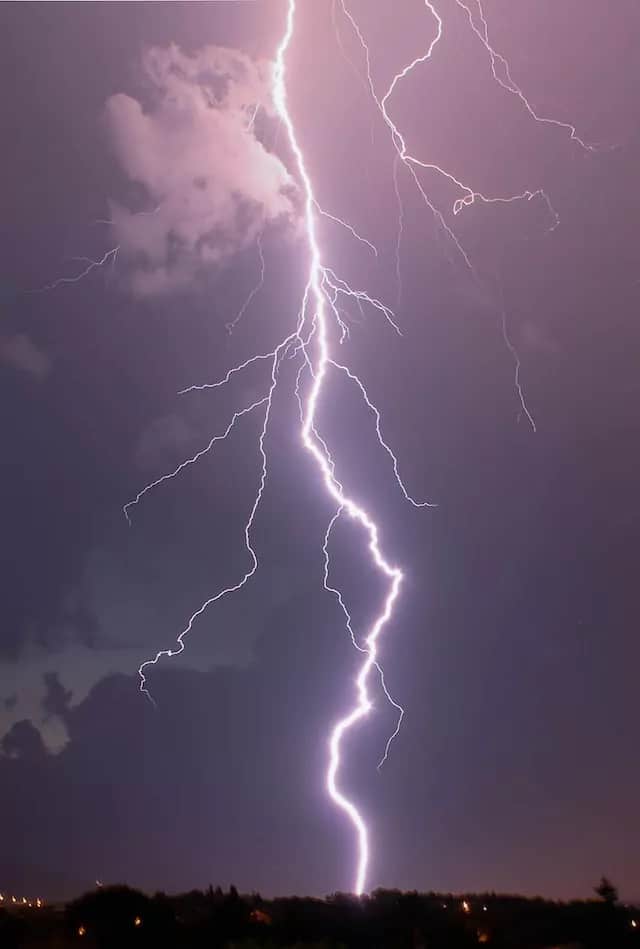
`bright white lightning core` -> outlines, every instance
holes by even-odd
[[[314,193],[288,108],[285,78],[285,54],[293,35],[295,0],[290,0],[285,35],[277,52],[274,79],[274,99],[277,111],[285,125],[305,194],[305,219],[310,258],[308,289],[313,313],[312,345],[305,347],[305,356],[309,359],[312,376],[311,386],[302,415],[302,438],[304,445],[318,464],[326,490],[336,503],[339,512],[344,511],[363,526],[368,538],[368,546],[376,567],[390,582],[383,608],[364,641],[365,657],[356,680],[357,701],[352,710],[335,724],[329,739],[330,760],[327,775],[327,790],[332,799],[348,816],[355,828],[358,839],[358,856],[354,892],[359,895],[364,891],[369,855],[369,844],[367,827],[357,807],[344,795],[337,784],[343,735],[372,710],[372,704],[367,687],[370,674],[377,662],[377,643],[383,628],[391,616],[402,583],[402,571],[385,560],[380,548],[378,527],[367,511],[346,494],[335,476],[333,462],[324,443],[318,436],[314,426],[318,405],[330,364],[328,318],[328,309],[335,308],[327,296],[325,286],[325,271],[322,265],[316,230]]]
[[[275,112],[285,129],[304,203],[304,233],[309,262],[306,285],[295,328],[272,352],[255,355],[229,370],[226,376],[217,382],[191,386],[183,392],[223,387],[250,366],[264,362],[270,367],[270,378],[258,399],[235,412],[227,427],[203,448],[172,471],[150,483],[124,506],[126,518],[149,491],[172,479],[226,438],[243,416],[257,412],[264,414],[258,444],[261,463],[258,487],[244,530],[249,566],[238,582],[215,593],[192,614],[173,648],[162,650],[140,666],[140,689],[148,695],[147,671],[164,657],[173,657],[184,650],[184,639],[203,612],[215,602],[243,587],[258,569],[258,559],[252,544],[252,527],[264,493],[268,470],[266,442],[282,361],[286,358],[299,360],[295,390],[299,406],[301,443],[314,462],[334,511],[323,539],[324,587],[337,598],[354,646],[363,656],[355,681],[355,699],[346,713],[333,724],[328,741],[329,759],[325,784],[330,798],[350,821],[356,838],[356,855],[352,891],[359,895],[365,892],[370,848],[369,831],[361,810],[340,786],[340,769],[346,736],[373,708],[371,681],[376,672],[383,692],[397,714],[396,727],[387,742],[381,762],[386,761],[391,743],[398,733],[404,712],[387,688],[378,657],[380,637],[392,617],[402,584],[403,572],[383,554],[376,518],[353,498],[336,475],[336,463],[317,427],[318,409],[332,373],[343,373],[355,386],[373,416],[378,443],[391,459],[395,478],[406,500],[416,507],[429,507],[429,502],[415,500],[407,490],[399,473],[397,458],[382,436],[380,415],[360,378],[332,355],[335,342],[341,343],[349,333],[337,303],[345,298],[360,306],[371,306],[399,333],[393,310],[363,290],[354,289],[325,263],[318,235],[319,216],[346,228],[352,236],[377,254],[377,249],[348,223],[323,210],[317,200],[288,104],[286,56],[294,35],[297,7],[296,0],[287,0],[286,26],[275,56],[272,85]],[[433,205],[418,175],[419,169],[436,173],[453,183],[462,193],[453,206],[454,215],[475,202],[509,202],[540,197],[549,205],[554,227],[559,222],[544,191],[540,188],[507,197],[484,196],[440,167],[410,155],[404,137],[389,114],[389,103],[395,89],[412,71],[430,59],[443,34],[443,22],[432,2],[424,1],[436,29],[426,53],[399,70],[386,92],[380,96],[376,91],[372,75],[370,51],[363,34],[345,0],[333,0],[334,23],[337,4],[347,24],[353,30],[365,58],[366,86],[389,131],[395,154],[393,174],[395,192],[400,202],[397,174],[400,166],[406,167],[420,195],[456,247],[466,265],[473,270],[468,257],[440,210]],[[363,640],[358,641],[353,630],[350,615],[340,589],[330,584],[329,544],[333,528],[340,516],[348,516],[361,527],[373,566],[386,581],[386,593],[380,610]],[[587,148],[570,124],[539,117],[512,78],[508,63],[489,43],[487,23],[479,1],[477,19],[462,0],[455,1],[466,12],[471,28],[488,52],[493,77],[504,90],[518,97],[535,121],[558,126],[582,147]],[[232,330],[262,286],[265,276],[263,245],[259,236],[260,280],[228,328]],[[399,245],[402,234],[402,209],[400,204],[396,272],[400,281]],[[523,409],[533,426],[518,379],[519,360],[516,369],[516,381]],[[248,110],[247,132],[251,132],[256,112]],[[513,356],[518,359],[505,331],[505,338]]]

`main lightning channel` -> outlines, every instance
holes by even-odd
[[[273,93],[276,110],[284,125],[304,191],[306,236],[310,257],[308,285],[314,308],[314,330],[312,341],[303,346],[312,371],[310,390],[303,406],[301,433],[303,445],[316,462],[326,490],[337,506],[363,527],[368,537],[368,546],[375,566],[389,581],[388,591],[382,608],[364,640],[364,658],[356,679],[356,701],[350,711],[334,725],[329,738],[329,765],[326,777],[326,787],[331,799],[349,818],[357,835],[358,855],[353,891],[358,895],[364,893],[369,857],[369,832],[361,812],[339,787],[338,779],[343,739],[349,731],[370,712],[372,705],[368,690],[369,675],[377,666],[378,641],[384,627],[391,618],[403,578],[402,570],[388,562],[381,550],[378,526],[366,510],[348,495],[335,477],[332,459],[315,429],[318,406],[331,360],[328,327],[326,285],[327,271],[323,264],[317,236],[316,217],[317,205],[312,184],[289,110],[287,97],[285,57],[293,36],[297,0],[289,0],[285,32],[276,54]]]

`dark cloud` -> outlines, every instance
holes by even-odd
[[[36,761],[43,758],[46,753],[44,744],[39,731],[30,720],[22,720],[15,723],[8,733],[2,739],[1,744],[2,752],[10,759],[15,758],[30,761]]]
[[[44,680],[46,692],[42,702],[42,708],[46,715],[51,716],[57,716],[64,719],[68,711],[73,694],[71,690],[65,689],[55,672],[49,672],[44,674]]]
[[[261,857],[256,857],[256,885],[268,886],[269,867],[279,848],[278,835],[300,834],[304,840],[320,819],[313,814],[316,792],[311,779],[321,762],[317,757],[320,720],[327,712],[322,696],[324,673],[313,657],[323,646],[314,629],[298,624],[299,602],[274,616],[275,628],[289,626],[290,633],[276,633],[277,651],[265,640],[256,662],[243,671],[229,669],[202,673],[162,669],[151,677],[157,710],[140,694],[132,677],[116,677],[100,682],[82,704],[66,712],[70,741],[62,752],[43,761],[38,772],[19,770],[19,760],[0,759],[0,807],[18,792],[22,782],[45,782],[53,811],[27,817],[32,791],[26,792],[15,830],[3,842],[3,860],[9,867],[30,849],[29,840],[41,839],[41,846],[58,848],[67,840],[68,890],[98,876],[104,880],[115,880],[125,871],[146,885],[179,886],[180,877],[161,856],[177,845],[189,860],[188,879],[244,875],[238,853],[254,837],[261,841]],[[300,672],[296,682],[279,658],[283,649]],[[35,749],[38,734],[32,726],[19,726],[13,732],[27,731]],[[339,637],[334,645],[348,657],[347,641]],[[199,825],[200,844],[193,848],[193,835]],[[275,775],[289,775],[287,788]],[[301,731],[298,726],[304,708],[306,723]],[[158,874],[152,867],[159,860],[164,867]],[[311,738],[315,752],[303,751]],[[29,761],[36,765],[37,757],[30,748]],[[207,746],[211,752],[203,757],[199,751]],[[286,691],[286,704],[276,699]],[[130,835],[130,847],[121,835]],[[27,839],[21,838],[28,822]]]
[[[48,897],[71,894],[95,880],[128,882],[150,888],[179,889],[219,882],[267,892],[326,892],[349,884],[354,853],[343,817],[329,804],[324,791],[328,730],[351,690],[356,659],[333,601],[305,587],[294,600],[271,613],[252,662],[245,667],[194,671],[166,662],[149,676],[156,708],[139,693],[135,676],[113,676],[100,681],[83,701],[65,712],[70,741],[57,755],[45,755],[33,727],[21,722],[11,743],[12,756],[0,760],[0,810],[14,814],[4,834],[0,868],[9,879],[19,878],[25,854],[65,853],[55,886],[49,880],[51,861],[30,870],[32,887],[45,886]],[[469,621],[464,609],[447,604],[463,585],[472,587],[477,621],[488,624],[499,611],[472,563],[466,578],[459,578],[425,625],[432,630],[447,624],[447,641],[412,643],[411,655],[403,655],[411,638],[404,623],[396,631],[400,648],[395,661],[388,662],[389,681],[401,685],[408,716],[387,767],[378,773],[376,763],[393,719],[378,693],[374,714],[350,746],[343,786],[356,790],[375,828],[374,883],[441,887],[517,889],[533,893],[550,888],[561,895],[588,891],[595,865],[604,861],[615,877],[623,876],[629,836],[625,823],[593,818],[594,809],[613,796],[625,808],[633,804],[632,784],[637,776],[621,755],[631,738],[632,726],[611,740],[605,723],[581,741],[566,705],[566,676],[557,669],[558,653],[543,657],[533,638],[527,647],[499,639],[475,643],[471,658],[465,631]],[[546,688],[537,703],[521,696],[543,677]],[[514,841],[527,858],[514,869],[510,856]],[[528,669],[516,673],[513,657],[526,651]],[[429,719],[419,716],[422,695],[429,692]],[[583,631],[579,639],[595,648],[594,634]],[[499,728],[508,703],[511,729]],[[565,645],[572,664],[577,638]],[[631,782],[626,791],[618,782],[624,774]],[[419,626],[419,612],[404,618]],[[45,787],[46,807],[36,789]],[[415,767],[423,755],[430,767]],[[551,801],[540,789],[553,787]],[[594,772],[594,753],[602,767]],[[496,773],[506,775],[496,788]]]

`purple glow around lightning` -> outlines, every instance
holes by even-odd
[[[431,506],[412,497],[400,476],[397,458],[382,435],[380,414],[359,376],[332,356],[334,343],[342,343],[349,333],[337,303],[344,298],[361,307],[370,306],[400,334],[393,310],[361,289],[354,289],[324,263],[317,229],[319,216],[344,228],[378,257],[377,248],[347,222],[323,209],[318,202],[288,106],[286,56],[294,36],[297,0],[288,0],[284,33],[277,48],[272,77],[272,94],[276,113],[286,132],[304,204],[303,222],[308,264],[306,285],[294,330],[270,352],[258,354],[231,368],[220,381],[189,386],[180,393],[224,387],[236,374],[264,361],[271,369],[263,393],[246,407],[236,410],[226,428],[177,468],[151,482],[123,507],[130,524],[132,510],[149,491],[174,478],[225,439],[245,415],[262,412],[262,424],[258,440],[260,471],[257,490],[243,531],[250,564],[237,582],[215,593],[192,614],[173,648],[162,650],[139,666],[140,690],[151,698],[147,685],[148,667],[182,652],[193,625],[209,606],[244,587],[259,567],[252,541],[253,524],[264,493],[268,471],[266,441],[283,359],[300,359],[294,392],[299,405],[301,444],[315,464],[333,511],[323,540],[324,588],[335,596],[342,611],[351,640],[362,659],[354,683],[355,697],[350,708],[334,724],[329,734],[326,788],[331,801],[347,816],[357,840],[352,891],[359,895],[365,891],[370,849],[370,833],[360,809],[338,783],[346,736],[373,708],[370,687],[373,672],[377,673],[383,694],[397,713],[396,726],[385,746],[379,766],[385,762],[392,742],[399,730],[405,710],[390,694],[378,658],[379,639],[393,615],[404,573],[383,554],[377,520],[347,492],[336,474],[336,464],[327,444],[316,428],[319,404],[334,372],[348,377],[372,415],[378,443],[391,460],[396,481],[406,500],[416,508]],[[396,88],[408,75],[431,58],[443,34],[443,22],[432,2],[424,1],[436,29],[427,51],[397,72],[383,96],[377,94],[372,76],[370,51],[363,34],[345,0],[333,0],[333,17],[339,8],[356,37],[365,58],[365,84],[390,133],[394,151],[393,184],[399,204],[396,262],[399,295],[401,291],[399,258],[402,233],[402,211],[397,174],[404,165],[423,200],[448,235],[468,268],[473,271],[469,258],[439,209],[432,202],[418,176],[419,169],[432,171],[454,184],[462,194],[452,206],[454,215],[475,202],[494,203],[540,198],[547,203],[554,228],[559,221],[545,192],[540,188],[509,196],[484,196],[441,167],[410,155],[404,137],[389,114],[389,102]],[[364,638],[358,642],[342,593],[330,580],[329,545],[333,528],[341,516],[349,517],[361,527],[373,566],[388,583],[381,609]],[[518,97],[535,121],[559,127],[583,148],[588,148],[571,124],[539,117],[511,76],[509,63],[490,45],[486,20],[479,0],[477,19],[462,0],[456,0],[489,56],[492,75],[502,89]],[[257,241],[260,264],[260,279],[227,329],[233,329],[262,287],[266,275],[261,235]],[[519,381],[519,359],[507,335],[503,319],[504,338],[516,362],[516,384],[522,407],[534,428]],[[247,133],[251,132],[257,109],[247,111]],[[102,261],[88,261],[89,269],[101,265],[117,252],[117,247]]]

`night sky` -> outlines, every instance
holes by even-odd
[[[265,77],[284,25],[284,0],[258,2],[1,5],[2,98],[0,412],[4,448],[0,465],[2,611],[0,629],[0,889],[67,897],[99,880],[173,890],[218,883],[269,894],[322,894],[351,886],[354,835],[324,793],[327,730],[349,704],[357,661],[336,602],[322,589],[322,539],[333,510],[301,441],[290,370],[277,394],[268,439],[269,479],[253,532],[260,568],[246,589],[208,610],[195,626],[183,655],[149,672],[155,707],[138,692],[138,664],[171,644],[195,608],[248,569],[243,530],[259,478],[258,416],[243,418],[226,443],[136,505],[129,528],[121,508],[145,485],[200,449],[265,388],[265,367],[256,366],[226,389],[177,395],[186,386],[218,379],[235,363],[271,348],[296,325],[307,261],[292,159],[269,105]],[[344,379],[336,378],[322,406],[322,424],[344,482],[378,516],[386,551],[406,572],[402,600],[380,648],[388,682],[407,713],[384,769],[375,768],[395,718],[377,690],[375,712],[350,740],[342,780],[372,826],[371,887],[513,891],[584,897],[605,872],[629,899],[640,898],[639,722],[640,362],[638,46],[640,18],[636,1],[484,0],[491,38],[539,114],[570,122],[594,149],[586,152],[561,128],[539,124],[492,79],[488,57],[455,0],[437,0],[445,30],[433,59],[407,78],[390,103],[413,151],[490,195],[545,188],[560,218],[557,228],[543,200],[472,206],[453,218],[458,189],[427,170],[419,178],[470,256],[475,277],[418,196],[405,167],[398,174],[403,211],[400,290],[395,260],[398,220],[390,136],[364,87],[362,53],[338,10],[336,41],[330,0],[299,0],[300,15],[289,63],[289,101],[320,203],[376,244],[379,257],[330,222],[321,222],[323,252],[341,276],[395,307],[402,338],[371,308],[348,307],[351,334],[339,354],[365,380],[409,491],[438,505],[417,511],[402,499],[368,413]],[[371,48],[374,80],[380,89],[433,39],[434,22],[419,0],[351,1]],[[340,581],[360,632],[372,618],[382,589],[362,553],[361,536],[345,523],[334,536],[332,578]],[[229,125],[234,89],[262,104],[250,133]],[[264,284],[232,333],[226,330],[259,277],[258,233],[266,259]],[[78,282],[42,289],[83,269],[117,244],[121,250]],[[522,411],[503,324],[521,363],[519,380],[537,432]]]

